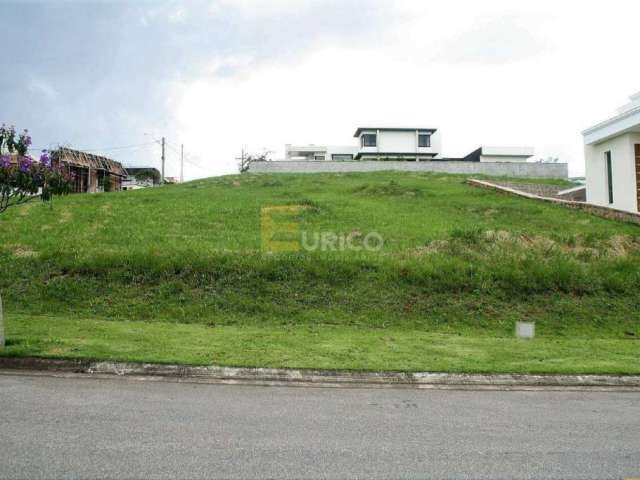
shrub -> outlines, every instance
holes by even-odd
[[[11,206],[26,202],[39,195],[42,201],[51,201],[54,195],[63,195],[69,193],[71,188],[71,178],[63,170],[53,167],[47,152],[43,151],[39,161],[34,160],[27,152],[32,140],[26,128],[19,136],[14,127],[7,127],[3,124],[0,128],[0,214]]]

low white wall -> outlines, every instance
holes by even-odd
[[[422,172],[435,172],[459,174],[480,174],[496,176],[543,178],[568,178],[568,165],[564,163],[532,163],[520,162],[514,163],[494,162],[436,161],[352,161],[338,162],[326,161],[322,162],[306,161],[271,161],[269,162],[257,162],[251,165],[250,172],[257,173],[310,173],[333,172],[363,172],[395,170],[399,171]]]

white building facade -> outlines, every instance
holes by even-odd
[[[308,145],[297,146],[288,144],[285,147],[285,160],[292,160],[321,161],[344,161],[353,160],[358,152],[358,148],[354,146],[332,146]]]
[[[358,141],[358,150],[355,156],[355,160],[429,160],[439,157],[441,153],[441,147],[440,134],[434,128],[391,128],[369,127],[359,127],[353,135]]]
[[[502,163],[525,162],[534,155],[534,147],[520,147],[498,146],[482,146],[462,159],[468,161],[472,161],[496,163]]]
[[[359,127],[353,136],[357,140],[357,144],[346,146],[329,146],[313,145],[295,146],[289,144],[285,146],[285,160],[334,161],[365,160],[411,160],[415,161],[439,158],[441,151],[441,144],[440,135],[435,128],[400,128],[378,127]]]
[[[534,147],[495,147],[487,146],[481,147],[463,158],[445,158],[442,153],[442,142],[441,133],[435,128],[424,128],[358,127],[353,136],[356,140],[355,144],[347,146],[297,145],[286,144],[285,149],[285,161],[351,161],[378,160],[401,161],[454,160],[460,161],[504,163],[511,162],[525,162],[534,155]]]
[[[640,92],[630,98],[630,102],[619,109],[617,115],[584,131],[586,184],[587,192],[587,202],[635,213],[639,212],[640,202]]]

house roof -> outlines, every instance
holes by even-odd
[[[619,109],[617,115],[595,125],[583,131],[582,133],[584,137],[585,144],[594,144],[628,132],[640,132],[640,93],[630,96],[631,101]]]
[[[358,138],[363,131],[376,130],[384,131],[407,132],[412,132],[417,131],[427,133],[434,133],[438,130],[434,128],[404,127],[358,127],[353,136]]]
[[[122,164],[109,158],[69,148],[63,147],[51,153],[52,157],[56,160],[62,163],[77,167],[94,169],[104,171],[117,176],[126,177],[127,173]]]

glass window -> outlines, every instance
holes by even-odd
[[[315,155],[314,158],[314,160],[319,161],[323,161],[325,160],[325,156],[323,155]]]
[[[353,160],[353,155],[349,154],[332,154],[332,160],[337,161],[348,161]]]
[[[376,147],[377,145],[377,135],[375,134],[363,134],[361,137],[362,147]]]
[[[606,170],[607,183],[608,193],[608,200],[611,205],[614,201],[613,192],[612,169],[612,164],[611,151],[605,152]]]
[[[431,147],[431,134],[419,134],[418,137],[418,146],[421,148],[427,148]]]

